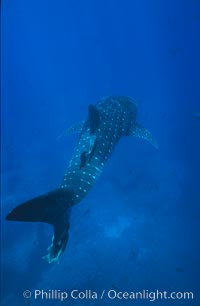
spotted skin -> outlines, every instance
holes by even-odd
[[[44,257],[49,263],[58,262],[61,255],[64,251],[66,247],[69,235],[70,219],[70,211],[72,206],[80,202],[85,197],[96,181],[101,173],[107,160],[111,154],[121,137],[130,135],[142,138],[147,140],[153,145],[157,147],[157,144],[150,132],[136,122],[137,106],[131,98],[122,96],[111,96],[100,100],[95,106],[90,104],[88,118],[83,122],[68,129],[67,132],[68,133],[80,130],[80,135],[73,155],[61,184],[59,188],[43,195],[31,199],[17,206],[6,216],[6,220],[11,221],[40,222],[45,222],[52,225],[54,230],[54,235],[46,256]]]
[[[87,151],[90,142],[91,134],[90,135],[89,119],[86,120],[84,124],[72,158],[70,162],[61,184],[61,188],[65,188],[73,190],[74,195],[73,198],[73,203],[75,204],[81,201],[87,194],[98,178],[102,171],[107,160],[121,137],[125,135],[128,135],[136,119],[136,107],[132,99],[125,97],[112,96],[101,100],[95,105],[98,110],[100,115],[100,122],[96,132],[91,136],[96,138],[89,161],[80,169],[81,154],[86,150]]]

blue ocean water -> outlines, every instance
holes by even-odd
[[[105,0],[97,1],[87,0],[47,1],[3,0],[1,6],[2,16],[1,109],[1,203],[2,211],[1,218],[2,270],[1,275],[2,305],[57,305],[64,303],[70,305],[149,305],[150,299],[137,300],[123,299],[68,299],[64,301],[48,299],[27,299],[23,297],[24,290],[58,290],[65,291],[80,290],[128,292],[141,290],[177,292],[192,291],[196,299],[155,300],[156,305],[172,304],[183,305],[200,305],[200,263],[199,259],[200,241],[199,235],[200,199],[200,101],[200,41],[200,4],[198,0],[151,0]],[[86,118],[88,105],[112,94],[132,96],[138,103],[138,121],[150,130],[159,143],[159,150],[155,149],[144,140],[125,136],[117,146],[97,183],[83,202],[72,209],[70,236],[67,247],[58,264],[49,265],[42,258],[51,241],[52,229],[50,225],[39,223],[12,223],[4,220],[8,212],[23,201],[57,188],[63,176],[77,139],[76,135],[56,139],[64,130],[74,123]]]

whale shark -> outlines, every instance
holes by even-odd
[[[79,132],[79,137],[72,157],[60,185],[57,189],[36,197],[25,202],[15,208],[6,216],[6,220],[12,221],[35,222],[43,222],[53,225],[54,233],[50,247],[47,249],[48,253],[44,257],[48,263],[58,262],[66,247],[69,235],[70,221],[70,213],[72,206],[81,202],[88,193],[100,175],[107,160],[113,151],[120,138],[124,136],[133,136],[145,139],[155,147],[158,147],[157,143],[150,131],[138,123],[136,119],[137,115],[137,105],[132,98],[124,96],[108,96],[98,101],[95,105],[91,104],[88,107],[88,116],[85,120],[74,125],[66,130],[64,134],[68,135],[75,132]]]

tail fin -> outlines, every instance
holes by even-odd
[[[13,221],[36,222],[45,222],[54,226],[54,233],[53,240],[51,245],[48,249],[48,253],[45,257],[49,263],[53,262],[58,260],[60,256],[63,252],[66,246],[68,239],[69,221],[70,207],[72,204],[72,192],[68,190],[62,189],[58,189],[30,200],[20,205],[15,208],[7,215],[6,220]]]

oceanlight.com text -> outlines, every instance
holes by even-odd
[[[132,300],[133,302],[137,300],[146,300],[152,302],[159,300],[194,300],[194,293],[190,291],[186,292],[186,291],[180,292],[182,291],[171,291],[173,292],[155,290],[155,291],[144,290],[138,291],[121,291],[112,289],[108,290],[97,291],[89,289],[80,291],[82,290],[75,289],[70,291],[66,290],[57,290],[59,289],[50,290],[36,289],[32,291],[26,289],[23,293],[23,297],[27,299],[31,298],[35,300],[58,300],[62,302],[69,299],[80,300],[101,300],[105,299],[112,300]]]

